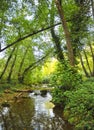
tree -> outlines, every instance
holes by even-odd
[[[74,66],[75,62],[74,64],[74,57],[72,45],[71,41],[70,34],[67,24],[64,14],[64,12],[62,6],[61,6],[59,1],[57,0],[55,0],[56,5],[58,10],[59,16],[60,14],[60,20],[61,18],[63,28],[65,33],[66,43],[68,52],[68,56],[70,63],[70,65]]]
[[[57,59],[61,61],[64,60],[64,56],[63,51],[61,47],[61,45],[62,45],[60,40],[60,36],[57,35],[55,31],[55,27],[54,27],[52,28],[51,29],[51,33],[52,39],[54,43],[54,47],[56,51],[57,57]],[[55,21],[55,8],[53,3],[52,1],[51,12],[50,17],[50,21],[51,25],[53,25]]]
[[[94,18],[94,1],[92,0],[91,1],[92,12],[93,20]]]
[[[18,81],[21,82],[21,74],[22,68],[24,64],[25,59],[29,48],[29,45],[26,49],[22,59],[18,70]]]
[[[8,73],[7,81],[10,82],[11,80],[11,78],[15,64],[17,58],[17,54],[18,48],[16,48],[16,54],[15,52],[14,58],[12,62],[12,64],[10,68],[9,75]]]
[[[11,1],[7,2],[7,0],[5,0],[0,3],[2,8],[0,13],[1,24],[0,29],[0,46],[1,44],[0,52],[4,53],[5,58],[0,60],[4,61],[5,62],[4,69],[3,67],[0,76],[1,74],[1,81],[5,76],[6,80],[9,76],[11,80],[15,77],[15,79],[23,82],[25,78],[25,77],[29,76],[33,69],[45,62],[44,58],[39,62],[42,57],[46,56],[49,52],[51,49],[51,55],[50,53],[49,57],[54,57],[56,54],[59,61],[66,61],[68,60],[71,66],[73,66],[78,62],[75,62],[80,60],[80,61],[84,70],[86,75],[90,75],[88,76],[94,75],[94,61],[93,46],[91,42],[92,41],[88,42],[88,40],[89,34],[92,38],[93,37],[93,33],[91,32],[89,28],[92,24],[90,14],[91,16],[90,9],[91,5],[90,1],[69,0],[69,1],[64,0],[62,2],[58,0],[48,1],[37,0],[37,2],[34,0],[28,1],[24,0],[18,1],[20,0]],[[90,64],[89,57],[91,53],[92,58],[92,62],[93,66],[91,68]],[[15,46],[18,47],[18,51],[16,55]],[[89,53],[87,53],[87,48],[89,48]],[[41,68],[40,66],[39,69]]]
[[[94,65],[93,60],[93,56],[92,52],[93,48],[89,50],[88,49],[90,43],[92,48],[92,44],[89,42],[93,42],[91,41],[93,40],[89,41],[88,40],[91,35],[91,38],[93,34],[91,27],[92,29],[92,24],[90,25],[91,22],[89,21],[92,21],[90,9],[91,5],[90,1],[84,1],[74,0],[75,4],[74,9],[75,7],[75,13],[73,10],[72,12],[70,16],[70,17],[67,18],[71,20],[68,20],[71,35],[71,39],[73,48],[74,56],[75,54],[76,64],[78,63],[78,58],[79,58],[83,69],[85,74],[88,76],[92,76],[93,72],[92,73],[93,69],[94,68],[91,68],[88,58],[89,56],[87,52],[85,51],[92,51],[90,52],[92,55],[91,54],[92,58],[92,62]],[[72,5],[68,6],[72,8],[69,9],[73,8],[70,6]]]
[[[4,68],[0,76],[0,79],[2,79],[3,75],[4,75],[10,61],[16,48],[16,47],[15,45],[11,52],[7,60]]]

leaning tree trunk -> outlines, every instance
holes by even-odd
[[[7,78],[7,81],[10,82],[13,71],[13,67],[14,68],[17,56],[17,51],[16,54],[15,54],[13,62],[11,66],[9,74]],[[18,48],[17,49],[18,51]]]
[[[50,54],[48,54],[42,57],[42,58],[35,62],[31,64],[26,68],[21,76],[20,84],[21,83],[25,82],[24,81],[25,75],[29,72],[27,71],[32,70],[36,68],[39,64],[41,62]]]
[[[64,58],[63,51],[62,51],[60,39],[58,35],[56,35],[54,27],[52,28],[51,29],[51,35],[54,43],[54,47],[56,51],[58,61],[59,60],[60,61],[64,60]],[[53,25],[54,23],[55,17],[54,19],[55,14],[53,10],[55,9],[53,5],[54,3],[53,4],[54,0],[52,3],[51,9],[50,20],[50,24]]]
[[[90,73],[90,76],[92,76],[92,72],[90,66],[87,55],[85,51],[86,50],[83,50],[86,61],[88,69]]]
[[[28,46],[25,52],[21,62],[20,65],[18,72],[18,81],[21,82],[21,72],[24,62],[26,56],[28,51],[29,46]]]
[[[93,49],[91,43],[89,43],[90,51],[91,49],[92,61],[93,67],[92,72],[92,76],[94,76],[94,56]]]
[[[74,57],[72,45],[70,35],[70,33],[68,29],[67,23],[65,18],[63,9],[60,4],[59,0],[55,0],[56,6],[58,10],[58,12],[60,16],[62,23],[63,28],[64,30],[66,41],[67,48],[68,52],[68,58],[70,62],[71,67],[72,66],[76,65],[74,63]]]
[[[0,76],[0,79],[2,79],[3,75],[4,75],[9,63],[15,50],[16,48],[16,46],[14,46],[13,50],[12,50],[10,55],[9,56],[7,60],[4,68]]]
[[[86,76],[86,77],[90,77],[84,65],[84,64],[81,53],[79,51],[79,55],[82,67],[84,72]]]

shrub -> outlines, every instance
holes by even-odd
[[[53,86],[57,86],[55,87],[60,86],[61,86],[64,91],[68,90],[72,90],[73,89],[80,84],[78,83],[81,83],[82,79],[80,73],[79,75],[76,69],[76,68],[71,67],[67,62],[63,62],[65,63],[59,63],[57,64],[57,68],[55,72],[53,73],[51,77],[51,81],[50,81],[52,85]]]
[[[65,100],[64,99],[63,91],[61,90],[57,87],[55,87],[55,88],[52,92],[52,98],[53,96],[52,100],[55,104],[56,105],[60,105],[58,106],[62,105],[60,106],[64,105]]]
[[[57,65],[57,68],[55,72],[53,74],[51,78],[51,85],[55,87],[52,93],[53,101],[55,104],[59,104],[65,106],[66,102],[66,97],[64,96],[64,92],[68,90],[70,90],[70,91],[75,89],[81,82],[82,80],[81,81],[81,76],[77,73],[76,69],[72,67],[66,62],[62,63],[58,63]]]
[[[81,85],[80,86],[76,91],[67,91],[63,94],[67,97],[67,105],[65,107],[64,114],[66,118],[67,118],[70,123],[75,125],[75,129],[80,130],[93,130],[94,128],[94,82],[88,82],[90,81],[86,82],[88,81],[85,82]]]

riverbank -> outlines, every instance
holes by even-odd
[[[54,102],[63,106],[64,104],[64,117],[70,124],[74,125],[74,129],[77,130],[85,130],[83,129],[89,130],[93,130],[94,128],[94,78],[90,78],[77,85],[75,85],[75,89],[71,90],[69,90],[63,91],[62,88],[58,87],[57,86],[54,90],[53,97]]]
[[[28,97],[28,95],[27,97],[28,93],[33,92],[35,90],[39,90],[43,93],[45,93],[47,91],[52,91],[53,88],[47,87],[47,84],[32,85],[28,85],[15,83],[10,83],[12,84],[6,83],[0,83],[0,105],[5,104],[5,105],[9,104],[12,100],[15,100],[20,98],[24,98]]]

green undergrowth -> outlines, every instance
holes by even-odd
[[[50,80],[50,84],[55,87],[55,88],[52,93],[53,101],[56,105],[60,105],[61,107],[62,103],[64,107],[66,103],[66,98],[64,94],[64,92],[69,91],[71,91],[76,90],[80,83],[81,85],[82,81],[82,76],[77,72],[77,68],[74,68],[69,65],[67,61],[63,63],[64,64],[59,63],[58,62],[57,67],[55,71],[52,75]]]
[[[79,85],[76,89],[72,90],[70,90],[62,91],[62,89],[58,87],[53,90],[53,102],[58,105],[58,104],[63,107],[64,111],[64,116],[66,120],[68,120],[69,123],[73,125],[74,125],[74,130],[94,130],[94,78],[90,78],[92,79],[89,79],[85,81],[84,81],[80,84]]]
[[[75,126],[75,130],[94,130],[94,79],[92,80],[88,80],[82,83],[76,91],[66,91],[64,94],[64,95],[67,99],[67,101],[64,111],[64,115],[69,122]]]
[[[24,90],[29,90],[33,91],[34,90],[38,90],[42,91],[43,90],[51,91],[54,89],[46,85],[46,88],[45,86],[44,88],[45,84],[29,85],[25,84],[21,84],[14,82],[16,83],[12,82],[10,83],[2,82],[4,83],[0,83],[0,95],[2,95],[5,91],[9,91],[13,92],[21,90],[23,91]]]
[[[67,119],[70,124],[74,125],[74,130],[94,130],[94,77],[90,78],[87,79],[82,77],[76,70],[76,69],[71,67],[67,64],[58,64],[57,67],[56,71],[53,73],[51,81],[53,87],[54,86],[55,86],[54,90],[52,92],[52,100],[55,104],[55,105],[63,107],[64,113],[64,117]],[[86,80],[83,80],[84,79]]]
[[[0,83],[0,93],[4,92],[7,88],[7,90],[12,90],[21,89],[24,88],[22,89],[27,88],[27,86],[22,84],[14,83]]]

